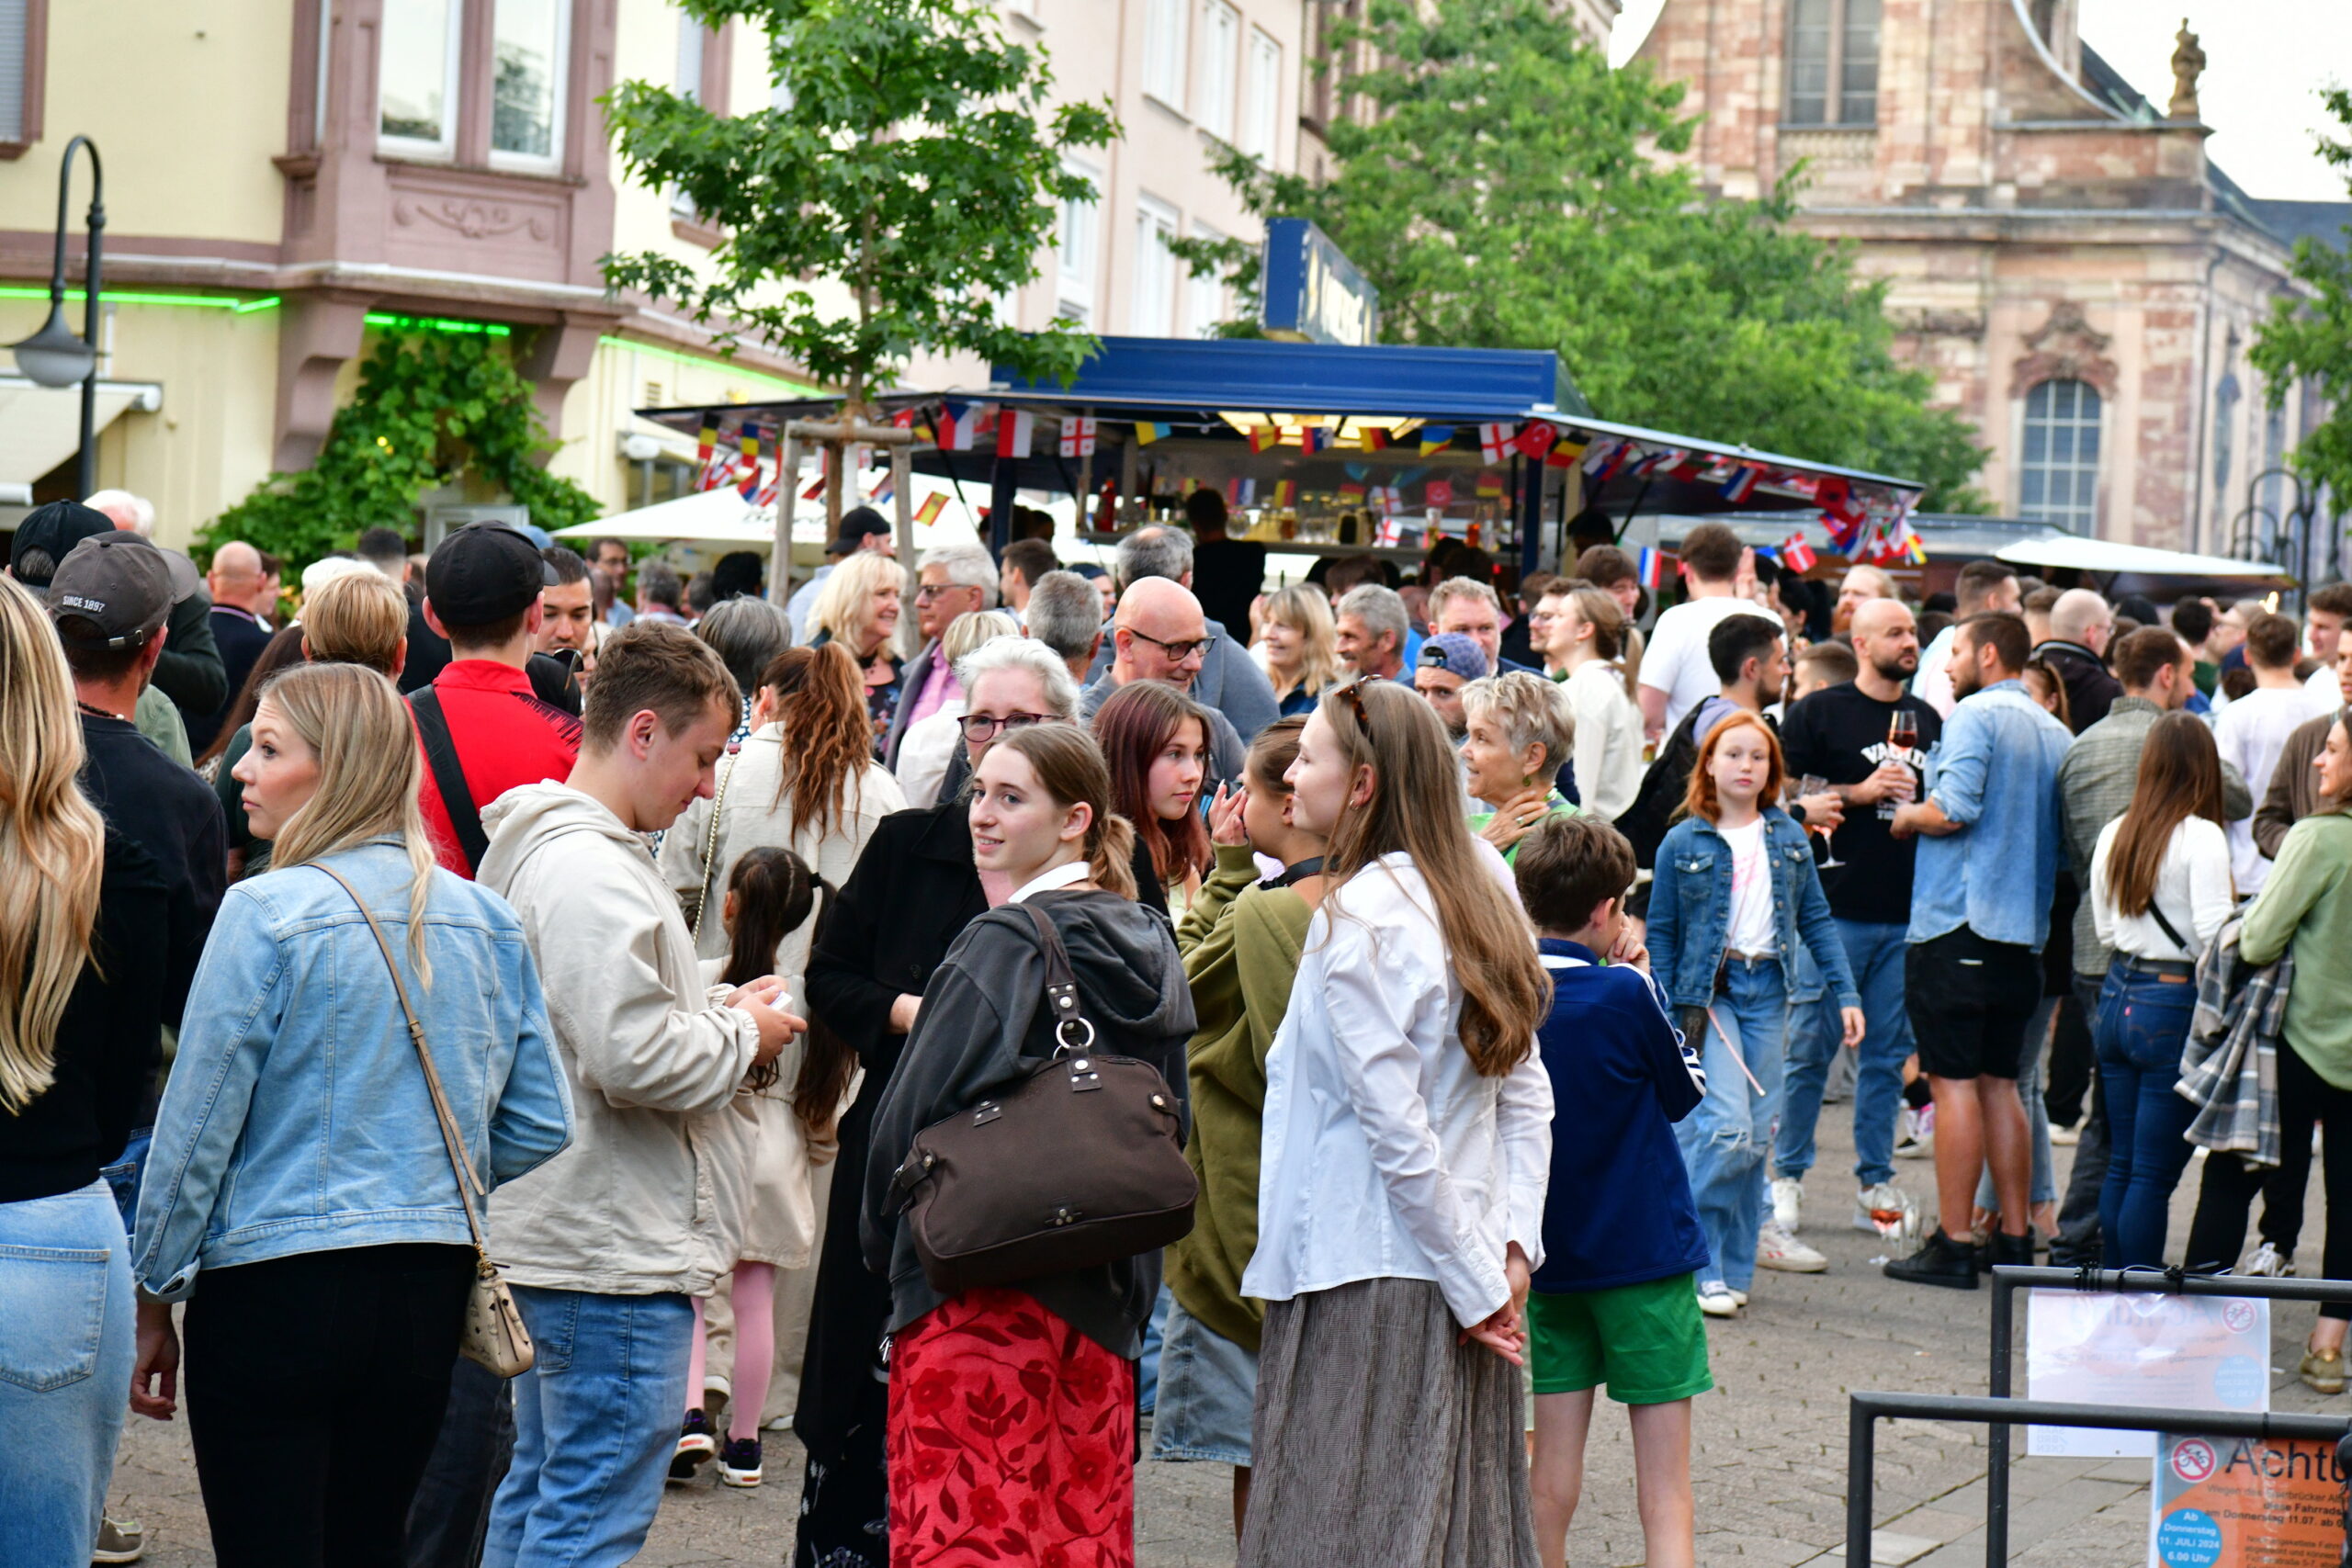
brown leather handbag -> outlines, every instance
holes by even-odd
[[[890,1187],[893,1212],[904,1211],[926,1280],[945,1295],[1092,1267],[1162,1248],[1190,1233],[1199,1184],[1183,1152],[1183,1123],[1178,1100],[1157,1068],[1139,1059],[1098,1052],[1066,950],[1050,919],[1033,902],[1023,902],[1043,947],[1046,974],[1045,998],[1056,1044],[1053,1055],[1004,1092],[934,1122],[917,1134]]]

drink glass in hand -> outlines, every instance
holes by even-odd
[[[1888,741],[1890,747],[1905,753],[1907,767],[1907,754],[1916,749],[1918,737],[1917,715],[1908,709],[1898,707],[1890,717]],[[1891,798],[1883,798],[1878,803],[1877,815],[1883,820],[1893,820],[1901,804]]]
[[[1826,779],[1819,775],[1807,774],[1798,779],[1795,791],[1797,798],[1805,798],[1826,792],[1830,787]],[[1840,866],[1845,863],[1835,856],[1831,832],[1825,829],[1815,829],[1823,839],[1826,854],[1817,864],[1823,869]]]

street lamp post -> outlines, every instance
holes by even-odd
[[[86,497],[96,490],[95,421],[101,285],[102,232],[105,225],[102,169],[98,151],[87,136],[76,135],[66,143],[61,165],[57,223],[49,319],[37,333],[11,345],[18,370],[38,385],[56,389],[81,383],[80,440],[77,467],[77,497]],[[88,241],[84,333],[77,338],[65,322],[66,254],[71,172],[76,149],[87,151],[94,186],[86,220]]]

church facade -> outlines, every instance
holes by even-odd
[[[2294,527],[2294,483],[2265,476],[2325,412],[2312,388],[2290,385],[2276,411],[2246,358],[2256,327],[2287,289],[2294,240],[2307,234],[2338,244],[2352,204],[2254,200],[2207,159],[2195,85],[2205,57],[2185,28],[2177,39],[2175,91],[2164,107],[2150,104],[2078,38],[2073,0],[1668,0],[1637,55],[1688,89],[1683,110],[1703,115],[1688,156],[1711,193],[1750,198],[1795,175],[1804,229],[1856,244],[1862,272],[1886,280],[1902,354],[1935,378],[1935,400],[1973,420],[1991,455],[1978,482],[2001,514],[2052,521],[2088,535],[2151,546],[2238,555],[2309,553],[2301,568],[2317,578],[2341,575],[2330,514],[2352,500],[2319,501],[2315,525]]]

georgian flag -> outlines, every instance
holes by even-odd
[[[1097,421],[1091,417],[1074,417],[1065,419],[1060,425],[1059,455],[1065,458],[1091,456],[1095,452],[1097,436]]]

